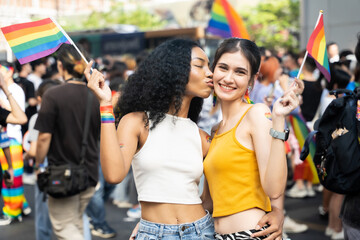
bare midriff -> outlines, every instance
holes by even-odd
[[[246,230],[254,229],[258,223],[261,218],[266,214],[263,210],[257,208],[253,208],[241,212],[226,216],[222,217],[218,217],[214,218],[214,224],[215,230],[217,233],[224,234],[239,232]]]
[[[190,223],[200,219],[206,215],[205,211],[201,204],[177,204],[163,203],[145,202],[141,202],[142,219],[152,222],[156,223],[171,224],[177,224]]]

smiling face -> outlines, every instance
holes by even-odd
[[[193,47],[191,55],[191,63],[190,61],[191,66],[189,76],[189,80],[186,86],[185,94],[188,96],[195,97],[207,98],[210,94],[212,90],[213,85],[212,78],[213,74],[209,68],[209,62],[208,58],[202,49],[198,47]]]
[[[249,62],[240,51],[232,53],[224,53],[219,59],[215,66],[214,71],[213,79],[214,85],[214,89],[217,96],[223,101],[236,101],[242,99],[246,91],[249,84],[251,74],[251,70]]]

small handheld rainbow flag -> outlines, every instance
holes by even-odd
[[[304,145],[306,138],[310,132],[310,130],[307,126],[306,124],[306,120],[300,115],[296,114],[291,114],[290,116],[289,114],[289,119],[288,123],[292,128],[294,130],[294,134],[298,141],[300,149],[302,149]],[[319,180],[315,164],[314,163],[313,159],[315,152],[316,148],[314,140],[312,140],[309,147],[310,151],[309,155],[307,157],[304,161],[307,161],[310,167],[311,172],[313,177],[312,183],[314,184],[318,184]]]
[[[67,37],[66,32],[65,34],[51,18],[47,18],[41,20],[32,22],[17,24],[1,28],[1,32],[2,31],[9,45],[14,53],[20,64],[24,64],[49,55],[53,53],[64,43],[71,44],[71,41]]]
[[[307,50],[309,55],[314,59],[316,64],[318,68],[328,81],[330,82],[331,77],[330,75],[330,71],[328,57],[327,53],[325,35],[323,17],[323,11],[320,11],[319,19],[315,28],[311,35],[307,45],[306,50]]]
[[[211,14],[211,18],[208,25],[207,32],[220,36],[224,38],[235,37],[249,39],[249,35],[241,17],[237,14],[233,7],[229,4],[227,0],[215,0],[213,4]]]

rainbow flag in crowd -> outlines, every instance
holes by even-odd
[[[32,22],[17,24],[1,28],[1,32],[2,31],[9,45],[20,63],[24,64],[49,55],[53,53],[64,43],[70,43],[66,36],[50,18],[46,18],[41,20]]]
[[[235,37],[249,39],[249,35],[241,17],[237,14],[233,7],[229,4],[227,0],[215,0],[213,4],[211,14],[211,18],[208,25],[207,32],[220,36],[224,38]]]
[[[307,45],[306,50],[307,50],[309,55],[314,59],[316,64],[318,68],[328,81],[330,82],[331,77],[330,75],[330,71],[327,51],[326,46],[325,34],[324,27],[323,16],[322,11],[321,11],[319,20],[314,30],[311,35]]]
[[[294,132],[294,134],[298,141],[301,150],[303,148],[306,138],[310,132],[310,130],[307,126],[306,124],[306,120],[300,115],[295,114],[291,114],[290,116],[289,114],[289,120],[288,124],[290,124]],[[310,143],[309,148],[309,153],[307,157],[304,161],[308,161],[313,177],[313,184],[318,184],[319,180],[316,168],[314,163],[313,158],[315,154],[316,148],[314,140],[313,139]]]

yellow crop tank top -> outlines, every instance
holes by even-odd
[[[262,187],[255,152],[241,145],[236,138],[236,130],[239,124],[251,107],[244,113],[244,114],[234,128],[224,133],[214,136],[210,146],[209,151],[204,161],[204,171],[209,187],[210,192],[213,202],[213,217],[219,217],[231,215],[252,208],[258,208],[267,211],[271,211],[270,199],[265,193]]]

